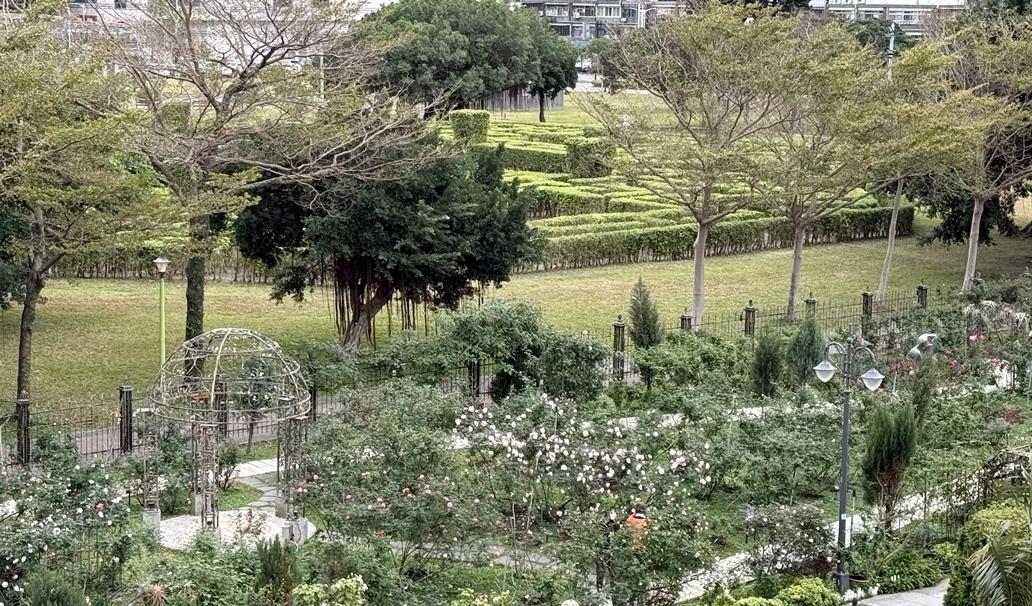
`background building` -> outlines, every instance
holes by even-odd
[[[645,27],[666,15],[676,13],[686,5],[685,0],[582,0],[574,1],[552,0],[522,0],[514,4],[522,5],[523,9],[532,11],[548,22],[557,34],[568,39],[576,46],[583,46],[595,38],[617,36],[629,30]]]
[[[943,13],[950,13],[966,9],[969,5],[969,0],[810,0],[810,7],[814,10],[826,10],[834,14],[851,19],[865,19],[876,18],[894,22],[907,34],[919,37],[924,35],[926,21],[931,17]]]

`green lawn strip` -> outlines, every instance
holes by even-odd
[[[116,387],[125,380],[137,387],[137,401],[143,406],[159,365],[157,283],[146,280],[55,280],[48,281],[34,334],[33,390],[35,405],[56,406],[63,402],[88,400],[117,407]],[[561,329],[588,330],[608,342],[612,322],[626,311],[630,288],[640,275],[652,290],[664,324],[673,326],[692,299],[692,261],[675,261],[514,275],[501,289],[488,289],[487,297],[534,301],[541,306],[545,319]],[[304,305],[269,301],[270,286],[211,283],[206,292],[206,327],[252,327],[289,349],[303,339],[330,340],[336,338],[328,292],[317,288]],[[707,262],[707,318],[738,313],[751,301],[760,308],[785,305],[792,251],[774,250],[746,255],[711,257]],[[881,240],[808,247],[803,254],[802,294],[812,292],[821,303],[857,303],[862,291],[876,289],[886,244]],[[916,238],[899,239],[891,286],[911,290],[921,281],[933,288],[955,289],[963,274],[965,247],[920,246]],[[986,277],[1017,274],[1032,263],[1032,240],[998,238],[995,245],[979,249],[979,271]],[[14,398],[20,308],[0,312],[0,397],[9,402]],[[184,294],[182,281],[167,284],[167,337],[170,351],[181,340],[184,328]],[[385,313],[377,319],[377,334],[385,339],[388,320]],[[926,234],[933,223],[919,218],[915,229]]]

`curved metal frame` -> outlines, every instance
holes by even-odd
[[[277,424],[284,462],[289,461],[288,473],[284,474],[281,490],[287,501],[289,518],[298,518],[292,493],[303,480],[300,464],[305,439],[303,423],[311,409],[311,395],[299,363],[289,356],[273,341],[250,329],[225,328],[210,331],[186,342],[165,361],[150,393],[151,407],[149,416],[190,425],[193,465],[192,489],[202,528],[214,530],[218,527],[218,498],[217,477],[219,443],[227,436],[232,412],[249,420],[263,419]],[[144,440],[146,470],[152,478],[157,472],[151,455],[157,449],[153,437]],[[147,507],[157,507],[156,487],[148,486]]]

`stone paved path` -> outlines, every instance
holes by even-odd
[[[908,592],[873,597],[863,601],[861,603],[868,606],[942,606],[949,583],[947,579],[936,586]]]

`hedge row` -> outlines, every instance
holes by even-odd
[[[532,225],[539,227],[557,227],[573,225],[599,225],[614,222],[622,222],[647,219],[645,218],[686,222],[688,218],[686,211],[680,208],[671,207],[662,209],[643,212],[615,212],[560,216],[551,218],[532,221]]]
[[[501,164],[505,169],[550,173],[563,173],[567,167],[567,157],[565,147],[556,144],[504,142],[502,146]],[[499,148],[499,143],[489,142],[476,145],[480,148],[492,150]]]
[[[491,121],[491,116],[488,111],[478,110],[453,110],[448,117],[455,139],[473,143],[481,143],[487,140]]]
[[[542,262],[532,267],[524,267],[524,271],[560,269],[649,261],[691,259],[697,228],[696,224],[688,223],[679,225],[643,228],[557,237],[546,241]],[[707,244],[707,255],[738,254],[762,250],[792,247],[794,239],[792,227],[784,217],[720,222],[710,231]],[[886,237],[891,216],[891,208],[849,209],[820,220],[809,229],[807,241],[811,244],[850,241]],[[900,213],[897,235],[909,235],[913,232],[914,209],[906,206]]]

